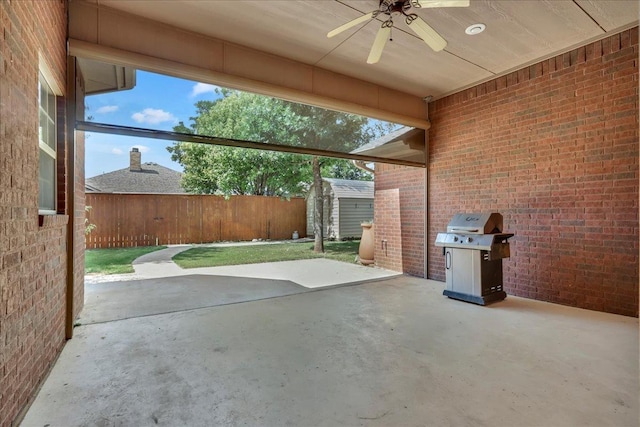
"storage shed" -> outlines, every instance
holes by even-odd
[[[324,178],[323,182],[324,198],[324,236],[327,238],[340,240],[344,239],[361,237],[362,231],[360,224],[364,221],[373,221],[374,181],[364,181]],[[315,192],[316,188],[312,185],[307,196],[307,236],[313,236]]]

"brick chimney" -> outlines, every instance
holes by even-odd
[[[139,151],[139,149],[135,147],[131,149],[130,156],[130,171],[140,171],[142,170],[141,165],[141,154]]]

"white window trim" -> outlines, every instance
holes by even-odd
[[[38,204],[38,211],[39,215],[53,215],[57,214],[57,149],[52,148],[41,139],[39,134],[38,136],[39,150],[41,149],[55,160],[54,184],[54,200],[56,205],[56,209],[41,209]],[[56,98],[57,96],[63,96],[62,90],[55,78],[41,52],[39,55],[39,65],[38,84],[40,81],[40,73],[42,76]],[[56,148],[57,146],[57,135],[58,131],[57,126],[57,105],[55,115],[56,116],[52,117],[54,124],[55,130],[54,134],[56,138]],[[40,119],[40,112],[41,104],[39,100],[38,105],[38,123]],[[38,88],[38,100],[40,96],[39,87]],[[38,173],[38,180],[39,178],[39,171]]]
[[[39,71],[44,75],[45,79],[56,96],[63,96],[63,88],[59,85],[46,60],[40,52],[39,57]]]

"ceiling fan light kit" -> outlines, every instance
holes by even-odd
[[[436,52],[442,51],[448,43],[442,36],[415,13],[412,13],[412,9],[447,7],[469,7],[469,0],[380,0],[378,9],[346,23],[328,33],[327,37],[331,38],[357,25],[374,19],[381,15],[388,16],[379,29],[366,62],[373,65],[379,61],[387,41],[390,37],[393,24],[393,15],[399,16],[404,19],[406,25],[430,47]]]

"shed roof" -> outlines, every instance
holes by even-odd
[[[152,193],[175,194],[185,194],[186,192],[181,185],[182,173],[155,163],[148,162],[141,165],[142,170],[130,170],[130,168],[125,168],[86,179],[86,192],[112,193]]]
[[[324,181],[330,184],[336,198],[349,198],[374,199],[374,181],[366,181],[352,180],[329,178],[323,178]]]

